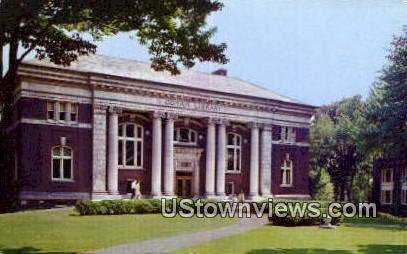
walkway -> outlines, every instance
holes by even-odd
[[[253,216],[253,218],[242,218],[239,222],[232,225],[217,229],[189,234],[179,235],[171,237],[149,240],[117,246],[95,251],[92,253],[99,254],[117,254],[156,253],[166,253],[178,249],[187,247],[220,238],[246,232],[260,227],[268,223],[267,217],[259,218]]]

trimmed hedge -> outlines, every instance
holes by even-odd
[[[161,205],[160,200],[107,200],[99,201],[81,200],[76,203],[75,207],[76,211],[78,211],[80,215],[110,215],[133,214],[156,213],[161,213]]]
[[[322,217],[312,217],[308,215],[310,214],[305,214],[305,216],[301,217],[297,216],[293,217],[288,215],[284,217],[280,217],[275,215],[269,217],[269,221],[272,225],[281,226],[288,226],[286,227],[295,226],[309,226],[320,225],[324,223]],[[342,215],[338,217],[332,217],[331,220],[331,224],[334,225],[340,225],[341,222],[343,222],[343,217]],[[320,208],[320,213],[321,215],[326,213],[326,209],[324,208]]]

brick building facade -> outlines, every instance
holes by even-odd
[[[224,71],[211,74],[187,71],[177,76],[151,70],[148,64],[132,61],[101,56],[81,57],[69,67],[60,67],[45,61],[31,61],[23,63],[19,69],[19,86],[16,92],[14,110],[14,124],[9,128],[16,141],[14,177],[18,187],[18,198],[22,203],[51,201],[68,202],[80,199],[114,199],[128,196],[130,182],[135,179],[141,181],[141,190],[144,197],[176,196],[181,197],[201,197],[225,199],[243,191],[248,198],[255,200],[270,197],[309,199],[308,176],[309,123],[315,108],[249,83],[226,76]]]

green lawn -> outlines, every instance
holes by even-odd
[[[183,233],[193,232],[226,226],[235,222],[237,220],[216,218],[211,219],[191,218],[164,218],[159,214],[137,215],[95,216],[79,216],[71,210],[54,210],[52,211],[39,211],[21,212],[9,214],[0,214],[0,253],[4,254],[25,253],[73,253],[96,249],[120,244],[142,240],[163,237]]]
[[[177,253],[235,253],[258,254],[275,253],[298,254],[304,253],[309,254],[326,253],[330,254],[351,253],[403,254],[407,253],[407,222],[391,222],[379,218],[375,219],[352,219],[335,229],[321,229],[317,227],[287,227],[267,226],[244,234],[228,237],[174,252]]]

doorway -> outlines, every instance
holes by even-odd
[[[192,176],[176,176],[176,193],[179,198],[191,198],[192,196]]]

